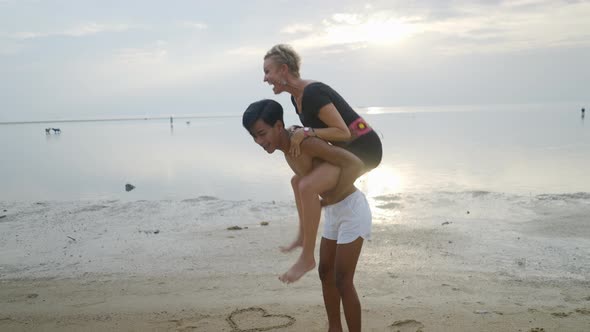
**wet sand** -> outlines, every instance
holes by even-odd
[[[325,331],[327,326],[317,271],[313,271],[294,284],[285,286],[276,278],[295,261],[297,253],[281,254],[277,247],[292,240],[296,230],[294,206],[289,202],[224,201],[209,196],[184,201],[2,202],[0,224],[0,331],[11,331]],[[372,201],[375,219],[372,241],[365,243],[354,280],[363,305],[363,330],[372,331],[587,331],[590,324],[590,226],[587,222],[590,206],[588,194],[558,195],[527,197],[480,192],[377,196]],[[241,230],[227,230],[232,226],[239,226]]]

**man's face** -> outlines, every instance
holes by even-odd
[[[281,126],[279,121],[276,122],[274,126],[267,125],[262,119],[258,119],[251,128],[250,132],[254,139],[254,141],[270,154],[274,152],[277,148],[279,143],[279,137]]]

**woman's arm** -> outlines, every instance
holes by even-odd
[[[319,112],[318,117],[321,121],[327,125],[327,128],[314,128],[307,134],[310,136],[315,136],[330,142],[341,142],[350,140],[351,134],[349,129],[345,122],[333,103],[331,103],[322,107]],[[300,151],[299,152],[301,142],[305,137],[305,133],[302,127],[294,131],[291,136],[291,145],[289,153],[296,158],[299,155]]]
[[[322,122],[326,124],[327,128],[314,128],[315,135],[321,138],[330,142],[340,142],[347,141],[351,139],[351,134],[349,129],[342,117],[334,105],[335,104],[330,103],[322,107],[319,112],[318,117]]]

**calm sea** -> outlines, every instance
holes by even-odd
[[[289,181],[291,173],[280,151],[270,156],[255,144],[241,125],[240,114],[232,117],[183,118],[175,119],[172,127],[168,119],[119,121],[8,124],[0,124],[0,181],[2,185],[0,200],[92,200],[96,199],[151,200],[192,198],[207,195],[229,200],[291,200],[292,196]],[[590,120],[581,118],[580,107],[565,105],[527,105],[434,107],[430,108],[368,108],[359,110],[383,138],[384,158],[381,166],[358,181],[359,187],[371,197],[384,194],[477,191],[528,194],[590,192]],[[286,125],[299,123],[289,108],[286,113]],[[46,127],[61,128],[61,134],[45,134]],[[129,192],[124,191],[127,182],[137,187]]]

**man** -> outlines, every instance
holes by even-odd
[[[331,331],[341,331],[340,312],[341,299],[349,331],[360,331],[361,323],[361,307],[353,281],[356,267],[364,239],[370,239],[372,217],[369,206],[363,193],[354,186],[354,181],[362,171],[363,163],[353,154],[341,148],[333,146],[316,137],[308,137],[300,145],[301,155],[295,158],[288,153],[290,146],[289,131],[284,127],[283,110],[280,104],[272,100],[262,100],[251,104],[243,114],[243,124],[258,144],[269,153],[273,153],[278,149],[284,153],[286,160],[297,177],[304,176],[320,163],[326,162],[340,169],[340,172],[329,172],[335,175],[328,182],[337,189],[321,193],[322,198],[328,205],[325,209],[324,231],[321,239],[319,272],[322,283],[323,295]],[[279,278],[282,282],[293,282],[315,267],[314,250],[319,221],[300,220],[303,237],[303,249],[300,257],[293,267]]]

